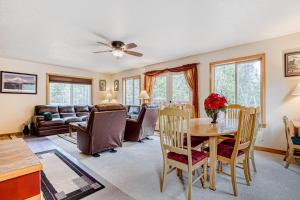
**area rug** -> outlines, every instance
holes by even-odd
[[[41,187],[44,199],[49,200],[75,200],[83,198],[87,196],[100,190],[106,187],[98,181],[69,159],[57,150],[54,149],[52,150],[36,153],[40,160],[43,165],[43,169],[41,173]]]
[[[71,135],[71,137],[69,133],[59,134],[57,135],[60,137],[65,140],[74,144],[77,144],[77,133],[75,132],[74,131]]]

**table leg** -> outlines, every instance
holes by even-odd
[[[209,137],[209,144],[210,152],[209,150],[210,166],[210,189],[212,190],[216,190],[215,181],[216,166],[217,152],[217,137]]]

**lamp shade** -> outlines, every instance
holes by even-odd
[[[147,91],[143,90],[140,92],[139,98],[142,99],[146,100],[144,99],[150,99],[149,95],[148,95]]]
[[[292,94],[292,95],[296,96],[299,96],[300,94],[300,84],[299,82],[296,88],[295,88]]]

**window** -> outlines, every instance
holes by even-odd
[[[47,75],[48,82],[47,99],[47,103],[53,105],[89,105],[91,104],[92,94],[91,96],[92,80],[90,79],[85,79],[68,77],[53,75]]]
[[[156,76],[155,81],[153,87],[152,97],[154,102],[158,103],[163,102],[167,102],[167,77],[166,75]]]
[[[186,103],[190,103],[191,101],[191,91],[187,83],[183,72],[178,72],[180,73],[166,73],[156,77],[154,82],[152,96],[152,101],[157,104],[161,103],[165,103],[170,101],[173,102]]]
[[[262,122],[265,126],[265,85],[264,75],[265,67],[265,59],[264,54],[260,54],[262,55],[258,55],[234,59],[231,60],[212,63],[210,64],[211,68],[211,92],[214,92],[222,94],[227,97],[229,104],[239,104],[245,106],[261,107],[262,112]]]
[[[140,94],[140,76],[135,76],[137,77],[131,77],[123,79],[123,84],[124,100],[124,104],[127,105],[140,105],[139,92]]]

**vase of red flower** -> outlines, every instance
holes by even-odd
[[[220,111],[224,111],[226,109],[227,99],[222,95],[216,93],[212,93],[205,99],[204,104],[206,113],[208,117],[212,118],[212,122],[210,123],[217,123],[218,114]]]

